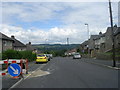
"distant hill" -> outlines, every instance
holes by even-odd
[[[77,47],[81,44],[68,44],[70,45],[64,44],[33,44],[32,46],[38,50],[41,51],[46,51],[46,50],[50,51],[53,50],[51,51],[60,50],[69,50]]]

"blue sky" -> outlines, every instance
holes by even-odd
[[[48,43],[66,43],[66,38],[69,37],[71,41],[71,43],[80,43],[86,40],[87,38],[87,33],[86,26],[83,24],[87,23],[89,24],[90,30],[90,35],[94,34],[98,34],[101,30],[104,33],[109,25],[110,27],[109,15],[108,2],[60,2],[43,2],[16,2],[18,3],[12,2],[3,2],[1,6],[2,10],[2,21],[1,26],[2,24],[2,28],[1,32],[7,34],[8,36],[13,35],[15,35],[15,37],[25,43],[28,43],[26,42],[30,41],[33,43],[44,43],[46,39],[50,39],[48,41]],[[114,24],[118,24],[118,7],[117,2],[113,2],[112,5],[113,14],[113,18]],[[21,35],[22,33],[22,37]]]

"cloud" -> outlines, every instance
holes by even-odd
[[[0,0],[3,2],[108,2],[108,0],[43,0],[45,1],[41,0],[19,0],[21,1],[17,0]],[[113,2],[118,2],[120,0],[110,0]]]
[[[48,20],[54,17],[56,13],[53,11],[58,11],[62,9],[63,8],[56,5],[49,3],[33,3],[35,2],[31,3],[33,2],[25,3],[14,3],[10,2],[12,3],[3,3],[2,6],[3,12],[2,10],[3,17],[3,21],[6,21],[6,18],[9,19],[17,19],[24,22],[30,22],[39,21]],[[13,20],[9,20],[11,21]]]
[[[98,34],[100,31],[105,32],[107,27],[110,26],[109,15],[108,2],[102,2],[100,3],[96,2],[86,3],[82,2],[78,3],[72,2],[65,3],[63,2],[59,3],[55,2],[45,2],[47,3],[41,2],[34,2],[20,3],[10,2],[12,3],[3,2],[2,5],[2,27],[1,32],[9,36],[14,35],[15,35],[16,38],[25,43],[27,43],[30,41],[33,43],[66,43],[66,38],[69,38],[71,44],[72,43],[80,43],[86,40],[88,36],[87,33],[87,29],[85,25],[83,24],[88,23],[89,25],[90,34]],[[113,12],[114,22],[117,23],[117,8],[117,3],[112,3],[113,8]],[[48,30],[42,29],[44,28],[39,28],[39,25],[41,25],[41,23]],[[60,25],[56,24],[56,22],[54,21],[60,22]],[[36,24],[40,23],[39,24],[38,27]],[[24,27],[24,24],[26,24],[26,27]],[[52,29],[51,26],[49,25],[51,25],[52,22]],[[33,29],[29,29],[32,28],[33,26]],[[36,23],[32,23],[35,22],[37,22]],[[31,26],[29,25],[30,23],[31,25]],[[46,27],[50,27],[51,28],[49,28]],[[45,24],[43,23],[46,22]],[[28,28],[27,26],[28,23]]]
[[[91,23],[92,21],[93,25],[95,21],[101,21],[108,22],[109,15],[108,8],[108,4],[107,2],[95,3],[96,2],[88,3],[74,3],[76,2],[70,3],[71,2],[65,3],[61,3],[53,2],[55,3],[49,2],[50,3],[46,2],[46,3],[41,2],[35,3],[37,2],[21,3],[15,3],[13,2],[9,3],[5,3],[5,1],[2,5],[3,22],[7,23],[8,21],[13,22],[16,20],[22,21],[25,22],[31,22],[40,21],[44,22],[46,20],[50,20],[56,18],[54,19],[58,18],[61,21],[66,24],[66,23],[70,24],[69,23],[87,22]],[[117,16],[116,12],[117,8],[117,6],[115,3],[114,8],[115,6],[114,11],[115,16]]]
[[[63,27],[64,25],[69,26],[75,24],[73,25],[77,27],[79,23],[80,24],[88,23],[92,25],[92,27],[102,27],[102,28],[108,25],[109,23],[109,17],[108,2],[94,2],[88,3],[82,2],[78,3],[74,2],[73,3],[69,2],[67,3],[47,2],[45,3],[41,2],[35,3],[37,2],[21,3],[14,3],[16,2],[6,3],[4,2],[2,5],[3,23],[6,24],[15,24],[19,22],[24,22],[28,23],[35,22],[43,22],[54,23],[54,19],[55,20],[62,22]],[[115,23],[117,23],[117,16],[118,18],[117,11],[117,3],[112,3],[113,5],[113,15]],[[52,20],[53,22],[49,22],[49,20]],[[99,23],[96,23],[97,22]]]
[[[10,35],[14,35],[16,38],[17,39],[23,42],[24,43],[28,43],[30,41],[33,43],[45,43],[54,44],[52,43],[56,44],[54,43],[66,44],[66,38],[69,38],[70,39],[70,43],[76,43],[80,44],[83,40],[87,38],[87,36],[84,32],[83,34],[80,30],[75,29],[59,28],[58,27],[52,28],[48,31],[40,30],[41,29],[31,30],[30,29],[24,30],[23,28],[14,26],[2,25],[2,27],[1,32],[10,37],[12,36]]]

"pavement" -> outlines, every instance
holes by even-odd
[[[120,68],[120,61],[116,61],[116,67],[113,67],[113,61],[111,60],[102,60],[94,58],[88,59],[90,58],[86,58],[82,59],[82,60],[88,63],[95,64],[101,66],[102,66],[113,69],[119,70]]]

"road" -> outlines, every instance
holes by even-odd
[[[6,90],[11,87],[21,79],[14,79],[8,74],[4,76],[3,75],[1,80],[2,84],[1,83],[2,87],[3,88]],[[43,66],[41,65],[33,64],[36,62],[29,62],[28,66],[29,68],[29,73],[31,73],[32,72],[40,66]]]
[[[44,67],[38,67],[34,72],[34,73],[30,75],[30,76],[26,78],[13,88],[118,88],[118,70],[113,69],[105,67],[101,67],[101,66],[85,62],[85,59],[73,59],[70,57],[55,57],[57,58],[52,58],[54,59],[48,62],[49,63],[44,64]],[[39,65],[41,66],[41,64]]]

